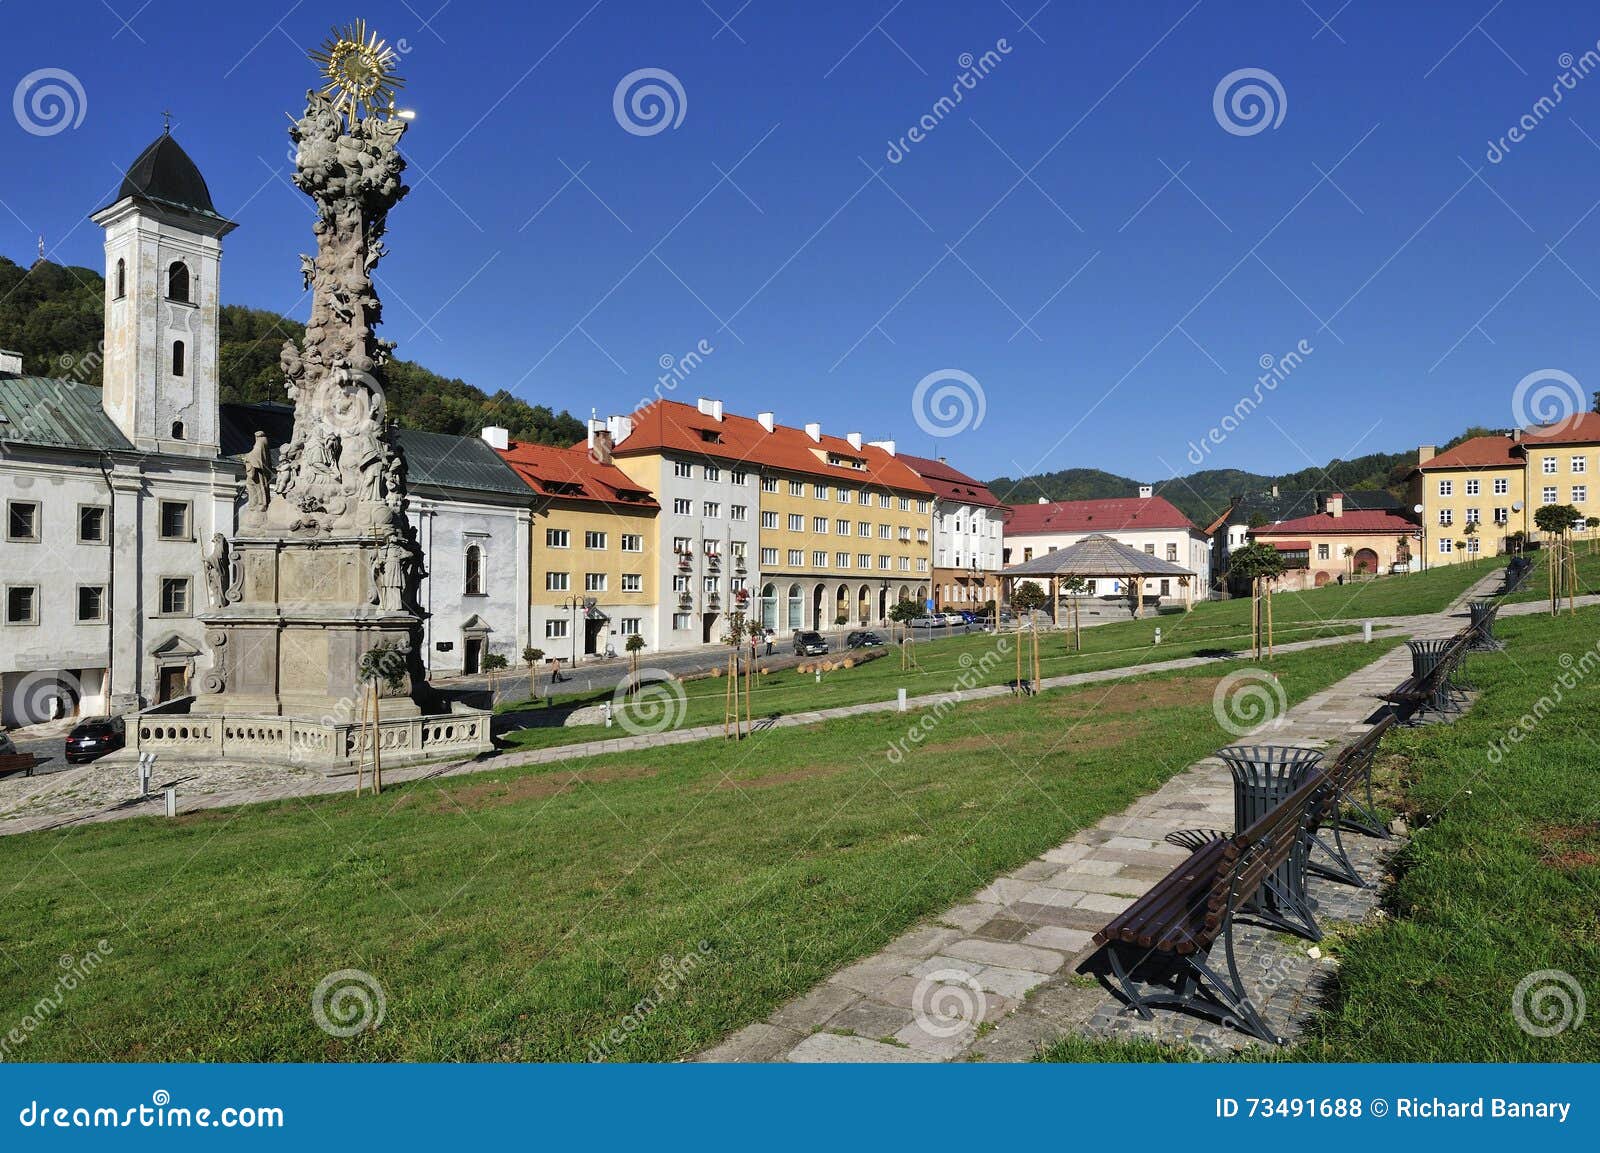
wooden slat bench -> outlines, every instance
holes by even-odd
[[[31,753],[18,753],[14,754],[0,754],[0,777],[16,772],[20,772],[27,776],[32,776],[37,765],[42,759]]]
[[[1322,936],[1306,898],[1281,882],[1286,871],[1303,875],[1309,826],[1322,821],[1334,794],[1320,771],[1242,832],[1205,841],[1192,855],[1094,935],[1097,948],[1077,969],[1097,976],[1148,1020],[1154,1007],[1173,1007],[1217,1020],[1276,1045],[1285,1041],[1268,1026],[1243,984],[1235,952],[1234,923],[1239,914],[1314,941]],[[1222,965],[1211,960],[1217,942],[1222,943]]]

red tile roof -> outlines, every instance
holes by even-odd
[[[656,512],[659,507],[652,495],[614,465],[605,465],[594,460],[583,446],[564,448],[512,441],[508,450],[495,450],[528,486],[540,495],[554,498],[578,500]]]
[[[634,424],[632,434],[615,446],[614,455],[625,456],[665,451],[686,453],[727,463],[778,469],[859,484],[868,484],[930,496],[933,490],[913,469],[888,452],[864,443],[859,450],[843,437],[823,435],[815,442],[803,429],[777,424],[770,434],[758,420],[725,412],[721,422],[699,411],[698,406],[664,399],[630,414]],[[829,455],[862,463],[862,467],[828,463]]]
[[[1199,531],[1187,517],[1164,497],[1154,496],[1148,498],[1132,497],[1011,505],[1012,515],[1005,530],[1007,536],[1054,533],[1105,532],[1172,529]]]
[[[1288,540],[1284,541],[1273,541],[1269,542],[1276,551],[1309,551],[1311,544],[1310,540]]]
[[[998,508],[1005,507],[984,484],[939,460],[903,454],[897,458],[911,468],[927,482],[938,498],[977,506]]]
[[[1503,435],[1491,435],[1471,438],[1437,455],[1430,460],[1419,465],[1421,471],[1452,468],[1514,467],[1522,467],[1523,461],[1512,454],[1518,443]]]
[[[1418,527],[1415,522],[1387,511],[1373,510],[1351,510],[1336,518],[1326,512],[1253,529],[1250,534],[1257,538],[1296,534],[1323,535],[1413,533]]]
[[[1549,445],[1600,443],[1600,412],[1587,412],[1578,415],[1567,421],[1555,426],[1535,426],[1525,430],[1522,444]]]

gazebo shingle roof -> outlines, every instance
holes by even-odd
[[[1145,576],[1166,576],[1195,577],[1195,573],[1172,562],[1166,561],[1117,541],[1103,534],[1091,534],[1071,546],[1044,554],[1026,562],[1003,569],[1001,575],[1008,577],[1032,576],[1102,578]]]

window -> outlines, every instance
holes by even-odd
[[[812,531],[819,534],[827,534],[829,530],[829,521],[827,517],[818,516],[813,518],[812,523]]]
[[[477,545],[471,545],[466,549],[465,566],[464,594],[470,596],[483,596],[484,592],[482,549]]]
[[[687,592],[689,588],[689,577],[684,574],[675,574],[672,579],[672,591],[677,592]]]
[[[707,518],[720,518],[721,514],[721,506],[719,502],[714,502],[708,501],[703,503],[703,516]]]
[[[565,639],[568,635],[568,621],[564,619],[548,619],[545,623],[545,638],[550,639]]]
[[[864,538],[870,538],[872,534],[871,525],[869,522],[857,522],[857,536]]]
[[[675,554],[685,554],[691,552],[691,542],[689,537],[678,536],[673,538],[673,550]]]
[[[878,501],[880,509],[888,509],[892,507],[892,497],[887,493],[879,494]]]
[[[114,299],[123,299],[126,295],[126,260],[118,258],[115,266],[114,287]]]
[[[1438,483],[1438,495],[1442,497],[1448,497],[1453,495],[1453,481],[1448,479],[1441,479]]]
[[[748,478],[748,473],[742,470],[733,470],[730,474],[730,483],[737,486],[743,486],[747,484]]]
[[[1467,539],[1466,542],[1468,554],[1476,554],[1479,552],[1480,540],[1475,536]]]
[[[570,586],[570,580],[569,573],[564,571],[546,571],[546,591],[567,591]]]
[[[1480,514],[1481,510],[1475,507],[1470,507],[1464,510],[1464,523],[1476,523],[1480,522]]]
[[[910,498],[900,497],[898,500],[898,506],[900,511],[909,511],[910,507]]]
[[[813,490],[812,494],[815,499],[822,500],[829,500],[829,488],[826,484],[817,483],[813,485]]]
[[[1178,546],[1174,543],[1169,543],[1166,547],[1166,560],[1170,562],[1176,562],[1178,559]]]
[[[687,630],[691,628],[691,614],[682,612],[672,614],[672,629],[678,631]]]
[[[843,487],[839,487],[836,494],[838,503],[844,504],[848,504],[852,503],[853,491]]]
[[[703,592],[714,595],[720,593],[720,577],[714,576],[707,576],[703,578]]]
[[[884,554],[880,554],[878,558],[878,566],[880,570],[889,570],[892,566],[892,559],[890,555]]]
[[[9,586],[6,591],[6,624],[38,624],[38,586]]]
[[[1317,546],[1317,559],[1320,561],[1326,561],[1330,559],[1330,545],[1326,543],[1319,543]]]
[[[621,534],[620,545],[622,551],[635,553],[642,552],[642,535],[638,534],[625,534]]]
[[[585,548],[589,550],[605,550],[608,546],[608,535],[605,531],[585,530]]]
[[[778,561],[778,550],[775,548],[762,548],[760,554],[760,559],[763,566],[776,565]]]
[[[36,502],[12,501],[7,504],[7,540],[17,542],[38,542],[40,538],[40,505]]]
[[[184,423],[181,421],[173,421],[170,427],[170,436],[172,440],[184,440],[185,430]]]
[[[1556,504],[1558,498],[1558,491],[1557,486],[1545,486],[1542,490],[1542,503],[1546,505]]]
[[[692,501],[688,498],[674,498],[673,512],[678,515],[692,515]]]
[[[1495,495],[1507,495],[1509,491],[1509,478],[1496,478],[1493,482],[1493,491]]]
[[[704,468],[704,479],[709,482],[716,482],[720,481],[720,467],[708,464]]]
[[[187,266],[181,261],[175,261],[169,266],[167,274],[167,299],[171,301],[186,303],[190,302],[190,275]]]
[[[910,571],[910,558],[903,555],[899,557],[899,569],[902,571]]]
[[[733,504],[729,506],[729,515],[731,520],[739,522],[745,522],[748,518],[748,506],[740,504]]]
[[[797,549],[790,549],[787,553],[787,562],[790,567],[799,567],[803,565],[804,561],[804,555],[803,550]]]
[[[191,540],[190,525],[190,506],[187,502],[161,501],[159,507],[159,535],[162,540]]]
[[[620,625],[620,631],[625,636],[641,635],[642,631],[641,624],[641,618],[621,618]]]
[[[1153,543],[1144,545],[1144,552],[1148,555],[1154,555],[1155,547]],[[1049,551],[1056,551],[1053,546]]]
[[[850,536],[851,522],[847,519],[840,518],[835,523],[835,527],[838,535],[845,536]]]
[[[800,497],[804,495],[805,487],[803,482],[791,480],[788,486],[788,492],[791,497]]]
[[[777,529],[778,525],[778,514],[775,512],[761,512],[761,528],[773,530]]]
[[[104,586],[78,586],[77,622],[82,623],[96,623],[104,620]]]
[[[828,555],[827,551],[817,550],[812,552],[812,561],[813,567],[820,568],[828,566]]]
[[[586,572],[584,586],[586,592],[603,592],[608,590],[608,574],[604,573]]]
[[[170,577],[161,579],[160,588],[160,614],[164,616],[185,616],[189,614],[190,593],[190,580],[186,577]]]
[[[570,530],[564,529],[552,529],[546,529],[546,547],[556,549],[566,549],[570,547]]]
[[[621,591],[626,592],[638,592],[642,591],[642,575],[636,573],[628,574],[626,573],[621,575]]]
[[[1480,481],[1477,479],[1469,479],[1464,482],[1464,491],[1466,496],[1476,496],[1480,495]]]
[[[106,539],[105,529],[106,523],[106,508],[99,506],[79,506],[78,543],[104,543]]]
[[[864,569],[870,569],[872,566],[872,558],[871,554],[862,553],[856,555],[857,567]]]
[[[1542,458],[1542,471],[1544,475],[1555,475],[1558,470],[1558,458],[1552,455],[1547,455]]]
[[[1587,485],[1573,485],[1571,489],[1571,501],[1575,504],[1581,504],[1587,501]]]
[[[1494,519],[1494,523],[1498,525],[1507,525],[1509,518],[1509,509],[1505,507],[1496,507],[1493,511]]]
[[[1586,472],[1586,457],[1582,455],[1577,455],[1571,458],[1570,464],[1572,473],[1577,474],[1581,474]]]
[[[185,347],[183,341],[174,341],[171,350],[171,376],[182,377],[185,373]]]
[[[892,539],[892,526],[888,524],[884,524],[880,523],[878,527],[878,535],[879,539],[886,540]]]
[[[1448,527],[1453,524],[1453,509],[1445,508],[1438,511],[1438,522],[1440,526]]]
[[[761,480],[761,491],[767,493],[778,493],[778,482],[776,478],[772,477],[763,477]]]
[[[683,461],[674,461],[674,476],[682,478],[692,478],[692,466],[689,462]]]
[[[1453,551],[1453,542],[1449,537],[1439,538],[1438,545],[1438,551],[1442,554],[1451,554]]]
[[[929,509],[929,505],[927,499],[919,499],[917,502],[917,509],[918,513],[927,513]]]
[[[847,570],[850,566],[851,556],[848,552],[839,552],[835,554],[836,567]]]
[[[800,532],[804,531],[804,516],[801,514],[793,513],[788,515],[787,522],[789,531]]]

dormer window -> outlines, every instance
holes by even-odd
[[[703,442],[707,443],[716,444],[722,443],[722,437],[719,431],[708,429],[699,429],[699,434]]]
[[[174,302],[189,303],[191,299],[190,294],[190,275],[186,265],[181,261],[175,261],[169,267],[167,273],[167,299]]]
[[[114,299],[123,299],[126,295],[126,265],[125,260],[119,258],[116,263],[114,277]]]

